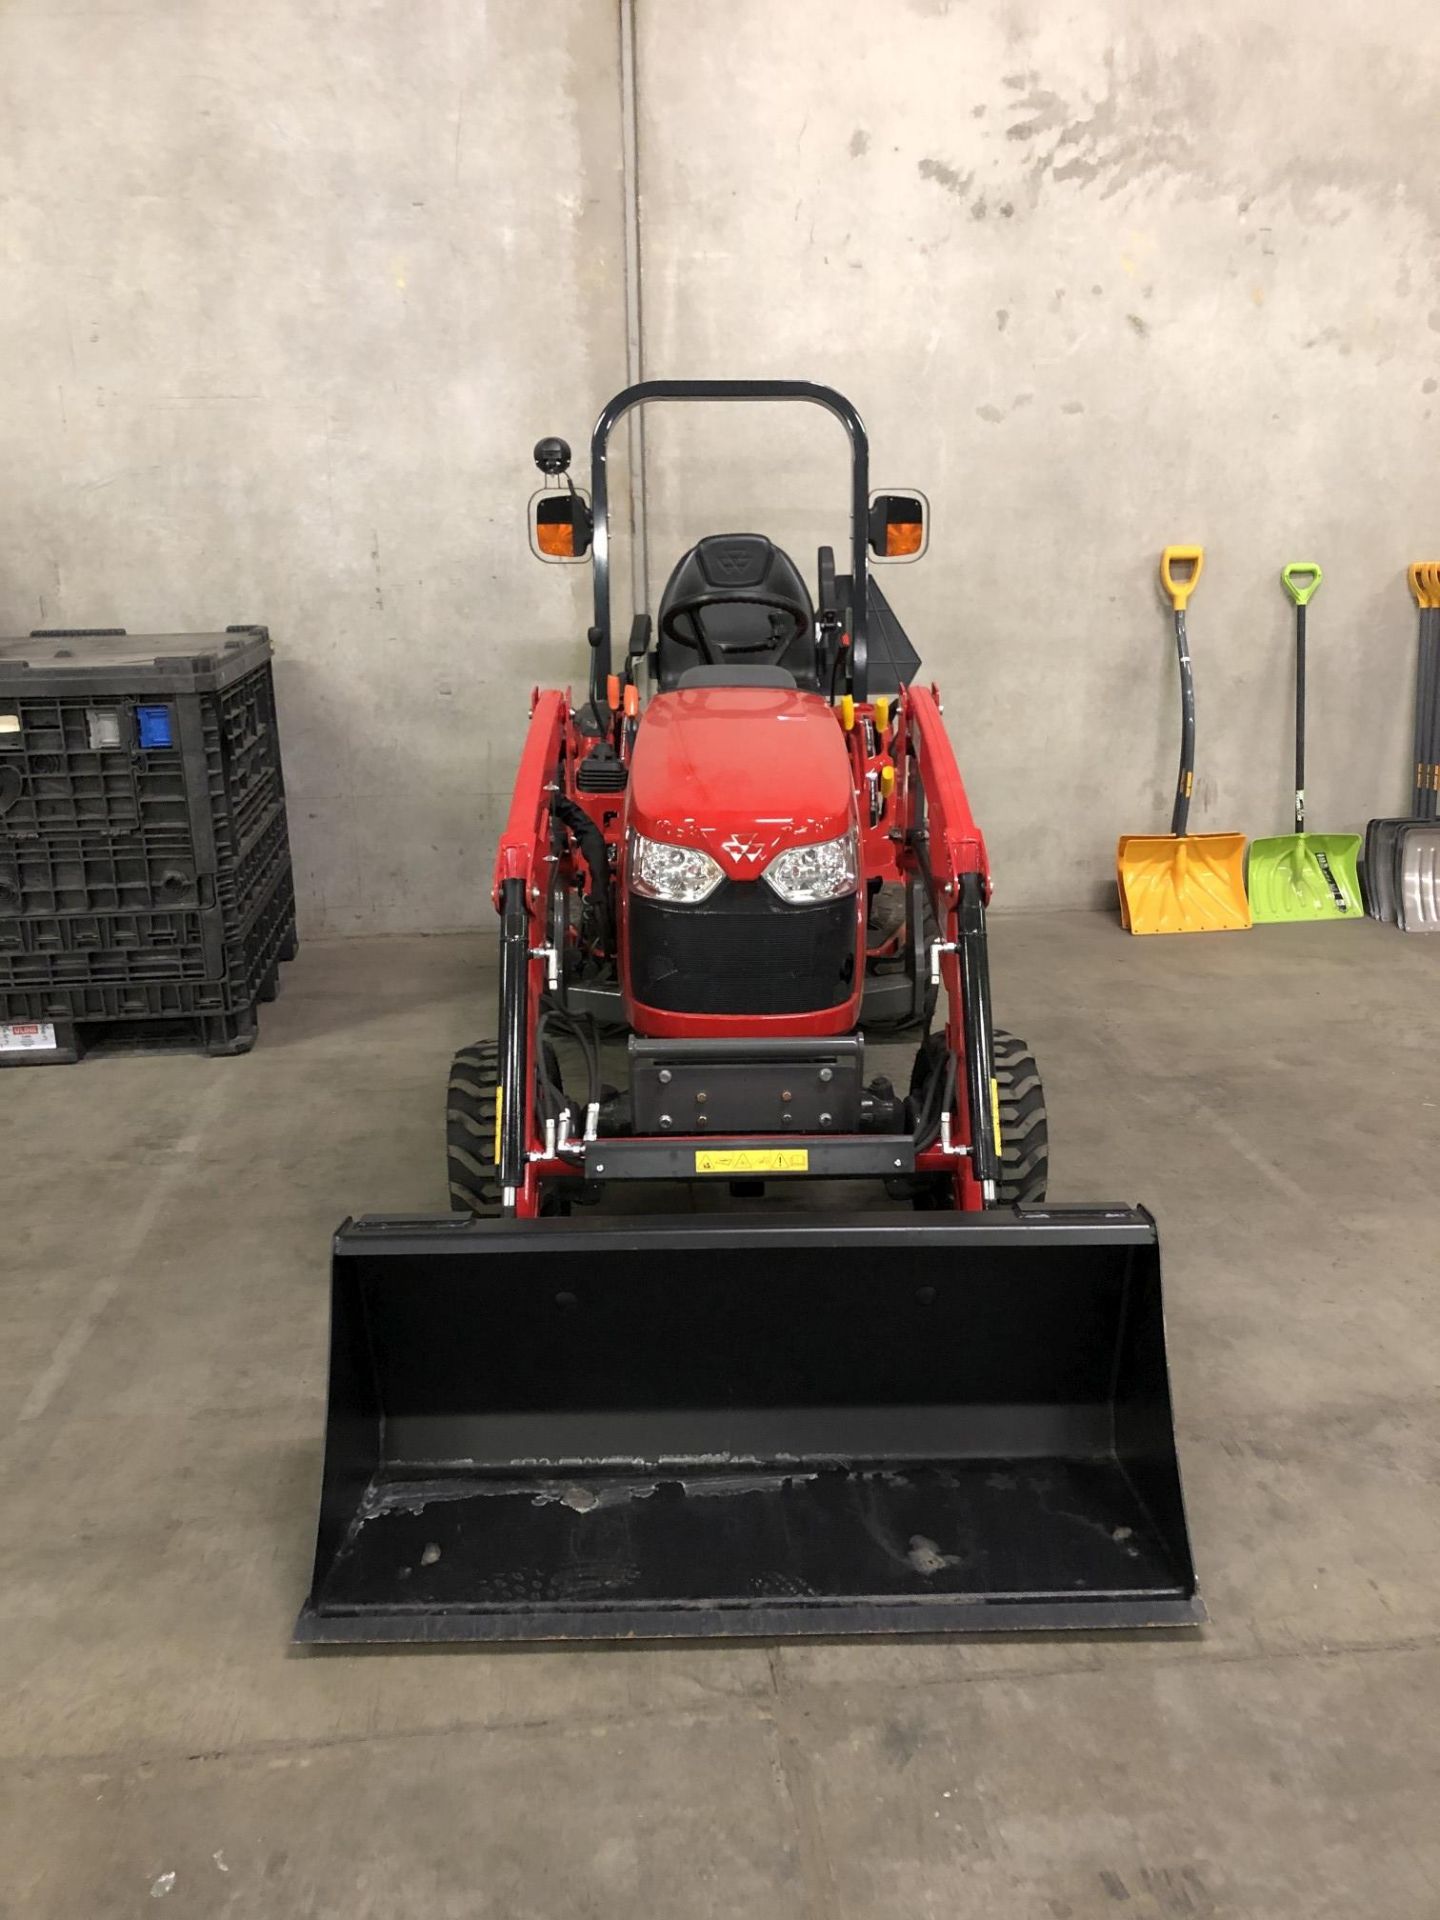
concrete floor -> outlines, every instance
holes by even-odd
[[[327,1233],[347,1210],[441,1209],[440,1092],[451,1048],[489,1023],[488,942],[462,937],[306,946],[248,1059],[144,1057],[0,1075],[5,1269],[0,1345],[0,1915],[55,1920],[153,1914],[408,1920],[733,1916],[738,1920],[1201,1920],[1420,1920],[1440,1912],[1440,1348],[1436,1294],[1440,944],[1372,926],[1259,929],[1244,938],[1128,941],[1100,915],[999,918],[994,928],[998,1015],[1033,1043],[1050,1082],[1056,1197],[1144,1199],[1163,1224],[1172,1363],[1194,1546],[1214,1624],[1194,1636],[309,1656],[288,1652],[289,1627],[308,1580],[322,1415]]]

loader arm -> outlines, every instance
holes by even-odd
[[[906,700],[910,758],[919,792],[909,799],[910,849],[929,890],[937,928],[938,973],[947,993],[947,1044],[956,1061],[956,1108],[961,1121],[957,1144],[970,1149],[957,1163],[957,1203],[965,1211],[994,1202],[999,1171],[998,1109],[993,1069],[993,1035],[985,912],[992,887],[984,839],[975,821],[943,719],[937,690],[912,686]]]
[[[569,724],[569,693],[554,689],[532,694],[531,717],[522,750],[509,812],[498,844],[494,872],[493,901],[499,911],[506,881],[521,880],[529,891],[538,886],[543,897],[549,839],[550,800]]]
[[[508,817],[497,848],[492,898],[501,918],[499,1024],[501,1054],[497,1133],[500,1181],[507,1211],[533,1186],[529,1156],[534,1124],[534,1094],[530,1047],[538,1013],[545,961],[540,908],[547,895],[547,859],[550,849],[551,803],[570,720],[569,694],[556,690],[535,693]]]

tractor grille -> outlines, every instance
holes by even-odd
[[[763,882],[726,882],[700,906],[669,905],[631,896],[629,903],[629,980],[633,999],[659,1011],[696,1014],[779,1015],[820,1011],[845,1002],[853,992],[857,939],[855,895],[814,906],[787,906]]]

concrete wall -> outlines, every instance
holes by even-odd
[[[637,0],[642,365],[647,375],[804,375],[841,385],[870,423],[876,479],[925,488],[935,512],[931,555],[885,580],[947,702],[1006,905],[1087,904],[1107,896],[1115,833],[1167,825],[1178,724],[1172,645],[1153,570],[1166,541],[1203,540],[1210,560],[1191,615],[1201,709],[1196,828],[1283,829],[1289,808],[1290,622],[1276,576],[1286,559],[1318,558],[1327,574],[1312,617],[1311,824],[1350,827],[1403,801],[1415,641],[1402,569],[1440,544],[1435,497],[1440,328],[1440,177],[1432,159],[1440,96],[1440,16],[1423,3],[1131,0],[970,0]],[[552,429],[581,444],[600,401],[626,379],[619,11],[613,1],[216,6],[145,0],[80,13],[14,0],[0,8],[0,354],[18,372],[0,492],[0,628],[115,620],[136,628],[264,617],[277,633],[308,927],[368,930],[474,922],[528,685],[582,674],[588,573],[533,566],[523,544],[531,440]],[[822,414],[774,422],[763,411],[653,410],[647,429],[652,589],[685,539],[718,523],[775,531],[809,567],[819,539],[843,540],[843,440]]]
[[[52,0],[0,0],[0,340],[7,428],[0,477],[0,632],[57,624],[121,624],[139,632],[264,619],[275,636],[304,930],[369,931],[464,924],[488,915],[488,867],[533,681],[565,676],[587,624],[588,573],[539,568],[524,547],[533,439],[559,422],[582,422],[625,377],[617,28],[610,6],[547,0],[543,33],[530,7],[465,0],[253,0],[253,4],[110,0],[75,9]]]
[[[1397,805],[1405,789],[1415,642],[1403,566],[1440,545],[1436,487],[1440,424],[1440,172],[1432,162],[1440,113],[1440,17],[1431,5],[1227,0],[1199,9],[1170,0],[980,0],[790,0],[674,1],[639,12],[647,371],[807,373],[849,391],[871,427],[875,479],[921,485],[934,506],[933,549],[922,563],[885,572],[886,589],[948,695],[947,712],[995,864],[999,903],[1083,905],[1111,894],[1116,832],[1167,828],[1179,731],[1173,645],[1153,577],[1166,542],[1204,541],[1209,564],[1190,616],[1200,704],[1196,828],[1284,831],[1291,783],[1290,622],[1277,574],[1288,559],[1318,558],[1327,576],[1312,608],[1311,824],[1342,830]],[[650,434],[650,473],[662,512],[691,481],[669,437]],[[779,464],[787,489],[805,486],[793,442]]]

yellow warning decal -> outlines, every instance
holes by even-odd
[[[1000,1114],[1000,1102],[998,1080],[993,1076],[990,1081],[991,1109],[996,1154],[1001,1152],[1003,1147]]]
[[[809,1171],[809,1153],[807,1149],[719,1149],[697,1150],[695,1154],[695,1173],[730,1175],[773,1173],[804,1173]]]
[[[501,1149],[503,1110],[503,1089],[497,1086],[495,1104],[493,1163],[498,1166],[501,1160]]]

